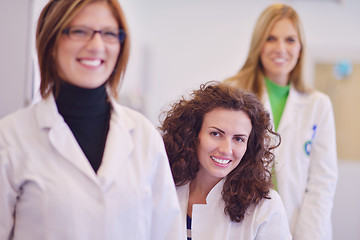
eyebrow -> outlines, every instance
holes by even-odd
[[[208,127],[211,128],[213,128],[224,134],[225,134],[225,131],[222,130],[216,127],[212,126]]]
[[[210,126],[209,128],[213,128],[224,134],[225,134],[225,131],[222,130],[214,126]],[[245,134],[236,134],[233,136],[240,137],[244,137],[248,138],[249,137]]]
[[[287,37],[294,37],[299,38],[297,34],[291,34],[289,35],[285,36]],[[276,35],[274,34],[269,34],[268,37],[276,37]]]

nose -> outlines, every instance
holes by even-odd
[[[279,52],[285,52],[286,50],[286,45],[284,41],[279,40],[278,42],[277,40],[276,46],[276,50]]]
[[[92,37],[87,43],[87,47],[91,49],[100,49],[104,47],[105,45],[101,35],[99,32],[94,32],[93,36]]]
[[[232,147],[231,140],[229,139],[222,139],[219,146],[219,153],[224,154],[222,155],[227,156],[231,155],[232,151]]]

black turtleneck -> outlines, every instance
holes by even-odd
[[[75,86],[68,83],[61,83],[59,89],[59,93],[56,99],[56,103],[59,113],[61,114],[73,133],[81,148],[89,161],[95,172],[97,172],[102,160],[107,136],[109,128],[110,112],[111,107],[107,99],[107,93],[105,88],[105,84],[95,89],[87,89]]]

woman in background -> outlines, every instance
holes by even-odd
[[[129,54],[129,39],[126,35],[128,31],[124,16],[117,0],[51,0],[44,8],[39,18],[36,36],[37,49],[41,75],[41,89],[42,100],[38,103],[8,116],[0,120],[0,239],[55,240],[64,240],[163,239],[184,239],[181,223],[181,213],[164,146],[160,134],[142,115],[118,104],[116,100],[120,79],[124,74]]]
[[[335,127],[331,100],[324,94],[305,86],[302,76],[302,72],[304,57],[304,37],[298,15],[293,8],[284,4],[273,4],[263,11],[256,24],[252,37],[249,53],[244,65],[236,75],[224,81],[230,85],[256,93],[261,99],[267,109],[271,112],[274,128],[281,136],[282,144],[275,151],[276,162],[275,167],[275,184],[284,204],[287,214],[292,235],[295,240],[310,240],[331,239],[331,214],[337,178],[337,161]]]
[[[244,92],[238,89],[232,88],[222,83],[211,82],[201,86],[199,90],[193,91],[189,98],[183,98],[173,104],[171,109],[167,112],[161,128],[172,172],[176,185],[183,216],[183,227],[187,229],[188,240],[235,240],[259,239],[280,240],[291,239],[285,211],[279,196],[275,191],[270,189],[271,184],[271,174],[268,167],[272,165],[273,157],[271,151],[274,147],[270,136],[274,134],[271,129],[270,117],[254,94]]]

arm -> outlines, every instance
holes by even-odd
[[[328,97],[323,105],[318,106],[317,111],[322,111],[320,118],[316,119],[317,129],[313,141],[310,156],[310,165],[307,185],[302,204],[298,220],[296,231],[294,234],[294,239],[299,240],[327,240],[331,239],[332,232],[331,227],[331,214],[337,179],[337,158],[336,147],[335,126],[332,106]]]
[[[155,139],[159,141],[158,149],[158,153],[156,158],[156,162],[152,176],[154,176],[152,183],[153,200],[152,233],[151,239],[178,239],[185,240],[185,227],[183,230],[180,208],[168,160],[162,140],[159,135],[159,139]]]
[[[291,240],[292,238],[289,228],[286,213],[283,204],[279,195],[273,190],[271,190],[270,200],[265,200],[259,210],[260,214],[257,220],[260,223],[258,229],[255,240],[271,240],[275,239],[280,240]]]
[[[17,194],[10,180],[13,178],[12,164],[11,166],[9,148],[6,144],[4,138],[0,133],[0,217],[0,239],[10,239],[15,221],[14,216],[16,200]]]

